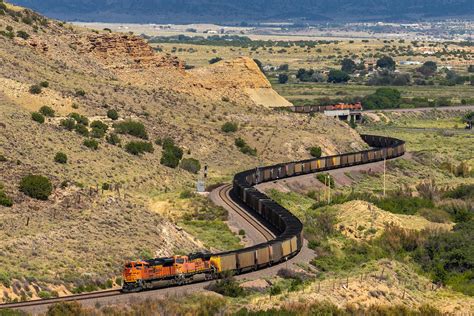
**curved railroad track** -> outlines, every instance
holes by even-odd
[[[214,255],[224,259],[233,258],[234,262],[234,267],[230,269],[239,273],[247,268],[246,272],[259,270],[250,274],[257,273],[279,263],[289,260],[300,254],[304,248],[303,229],[301,221],[290,212],[272,200],[263,193],[255,189],[256,184],[307,174],[365,164],[400,157],[405,153],[405,143],[400,140],[388,137],[367,135],[361,135],[362,139],[374,149],[357,152],[286,163],[245,171],[237,174],[234,178],[232,185],[225,185],[219,188],[218,195],[224,203],[257,231],[263,238],[265,242],[242,249],[221,253]],[[145,295],[145,293],[172,292],[174,287],[168,287],[137,293],[123,293],[118,290],[112,290],[48,299],[6,304],[0,305],[0,308],[28,308],[48,305],[60,302],[71,301],[82,301],[106,299],[114,296]],[[197,289],[197,284],[193,283],[180,287],[182,292],[192,288]],[[254,258],[255,262],[245,264],[242,258],[250,256]],[[266,261],[260,261],[259,253],[268,255]],[[210,283],[207,281],[200,284]]]
[[[217,189],[220,199],[231,209],[248,223],[257,231],[261,234],[265,241],[269,241],[275,238],[275,235],[266,227],[259,221],[254,217],[244,210],[241,206],[237,205],[235,201],[230,197],[230,193],[232,189],[232,184],[228,184],[222,186]]]
[[[45,307],[59,302],[83,301],[114,297],[119,296],[133,296],[140,295],[137,293],[122,293],[121,290],[107,290],[105,291],[95,292],[72,295],[48,299],[41,299],[22,302],[0,304],[0,309],[19,309],[39,307]],[[267,241],[271,240],[275,237],[273,233],[260,222],[250,215],[230,197],[230,193],[232,189],[232,184],[226,184],[216,189],[218,195],[222,202],[242,219],[246,222]],[[146,293],[155,292],[162,292],[171,288],[161,288],[147,291]],[[180,286],[185,290],[193,284]],[[204,286],[211,281],[206,282],[201,282]]]

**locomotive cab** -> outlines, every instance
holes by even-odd
[[[142,285],[142,281],[144,278],[144,270],[148,267],[148,263],[143,261],[133,261],[125,264],[123,272],[123,289],[127,291],[140,290]]]

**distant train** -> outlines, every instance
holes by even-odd
[[[311,113],[320,112],[322,113],[326,111],[348,110],[353,111],[363,111],[362,104],[359,102],[356,103],[348,104],[343,103],[339,103],[334,105],[327,105],[323,106],[319,105],[313,105],[295,106],[293,107],[293,111],[297,113]]]
[[[402,156],[405,152],[405,142],[394,138],[381,136],[361,135],[362,139],[373,149],[357,152],[286,163],[245,171],[235,175],[231,194],[250,209],[251,214],[275,234],[276,239],[257,245],[242,249],[214,254],[196,254],[130,262],[125,265],[123,272],[123,292],[130,292],[153,288],[165,281],[169,284],[181,285],[192,282],[196,276],[203,275],[205,279],[216,279],[225,271],[231,271],[238,274],[263,268],[285,261],[294,256],[300,251],[303,245],[303,226],[300,220],[285,208],[278,204],[263,193],[253,187],[260,183],[306,174],[370,163]]]

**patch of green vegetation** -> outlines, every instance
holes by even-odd
[[[238,124],[234,122],[227,122],[222,125],[221,130],[225,133],[233,133],[237,131],[238,129]]]
[[[235,144],[239,149],[242,153],[252,156],[256,156],[257,155],[257,151],[256,148],[251,148],[243,139],[239,137],[240,138],[235,139]]]
[[[109,109],[107,112],[107,117],[113,120],[117,120],[119,118],[119,114],[118,114],[117,110],[113,109]]]
[[[70,131],[74,130],[76,125],[76,121],[72,118],[66,118],[68,119],[63,119],[60,121],[60,125],[65,128],[65,129]]]
[[[31,115],[32,120],[38,123],[43,124],[45,122],[45,118],[42,114],[37,112],[33,112]]]
[[[37,175],[29,175],[22,178],[21,182],[19,187],[21,192],[33,198],[41,200],[47,200],[50,195],[51,195],[53,188],[51,181],[47,178],[43,176]]]
[[[129,120],[118,123],[115,123],[113,126],[116,132],[120,134],[126,134],[147,140],[148,140],[148,135],[145,128],[144,124],[140,122]]]
[[[78,123],[76,124],[82,124],[80,125],[88,126],[89,124],[89,120],[86,116],[78,114],[79,113],[72,112],[74,113],[70,113],[68,116],[73,119]]]
[[[189,172],[194,174],[198,174],[201,168],[201,164],[200,164],[199,160],[192,158],[186,158],[182,160],[180,164],[180,168],[185,170]]]
[[[230,231],[226,223],[218,220],[211,221],[203,220],[192,220],[190,221],[186,220],[180,223],[187,232],[196,237],[204,243],[207,248],[215,248],[224,251],[226,250],[239,249],[243,247],[240,243],[240,238]]]
[[[182,158],[184,153],[182,149],[175,145],[174,141],[170,138],[165,138],[162,143],[162,147],[163,149],[162,153],[162,157],[160,161],[161,164],[171,168],[175,168],[178,167],[179,163]]]
[[[47,106],[42,106],[39,111],[40,113],[46,117],[53,117],[55,116],[55,112],[51,107]]]
[[[320,158],[322,154],[322,150],[321,147],[317,146],[314,146],[309,149],[309,150],[312,157],[316,158]]]
[[[318,180],[319,181],[327,186],[333,188],[334,190],[335,186],[335,182],[334,179],[330,174],[326,173],[319,173],[315,176]]]
[[[153,153],[154,149],[152,143],[148,142],[136,141],[132,141],[128,143],[127,143],[125,147],[125,150],[129,153],[135,155],[141,155],[145,153],[145,152],[149,153]]]
[[[85,139],[83,143],[84,146],[93,150],[97,150],[99,146],[99,143],[94,139]]]
[[[66,154],[62,152],[57,152],[54,158],[54,161],[61,164],[66,164],[68,160],[68,158]]]
[[[116,134],[114,133],[112,133],[108,135],[106,139],[109,144],[114,145],[119,145],[121,144],[121,140],[119,136]]]
[[[207,289],[228,297],[233,297],[233,298],[246,296],[247,292],[244,288],[240,287],[238,283],[235,279],[231,273],[224,273],[223,277],[215,282],[211,283],[207,288]]]

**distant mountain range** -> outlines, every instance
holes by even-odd
[[[373,20],[396,21],[410,21],[437,18],[464,17],[472,18],[474,14],[474,0],[72,0],[11,0],[16,4],[28,7],[54,18],[70,20],[114,22],[171,23],[195,23],[199,22],[228,23],[275,21],[311,21],[315,22],[328,21],[369,21]]]

